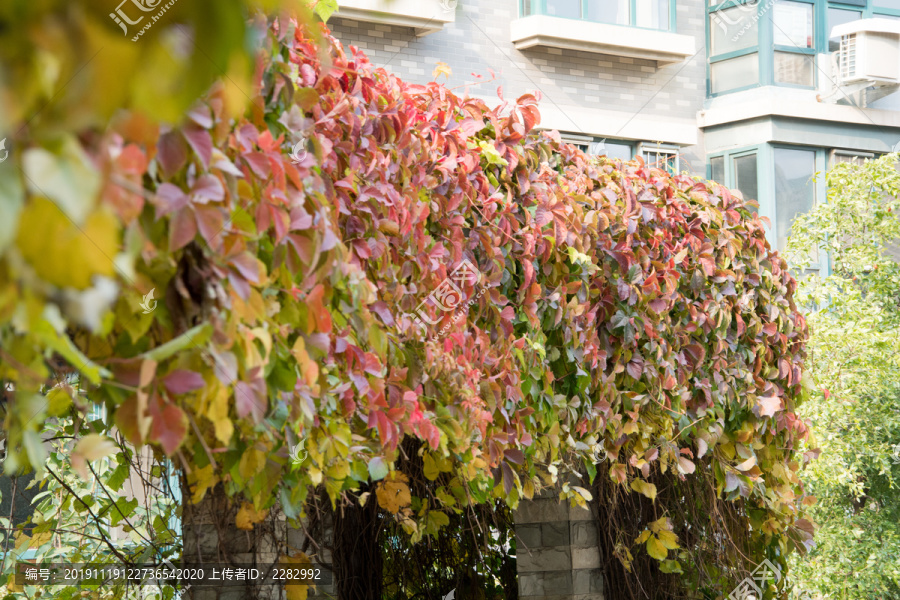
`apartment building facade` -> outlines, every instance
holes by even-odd
[[[339,0],[340,8],[328,25],[342,42],[363,49],[373,62],[411,82],[431,82],[437,62],[447,63],[452,71],[446,86],[496,104],[498,85],[507,98],[539,90],[543,128],[559,130],[563,137],[590,152],[624,158],[640,155],[667,168],[710,177],[759,201],[761,214],[771,219],[770,242],[782,249],[794,217],[826,197],[823,173],[835,162],[877,156],[900,146],[900,0],[570,0]],[[869,62],[880,55],[879,72],[849,78],[847,68],[864,71],[867,49]],[[863,35],[833,36],[834,27],[857,30],[862,22]],[[842,41],[859,44],[844,49],[845,63],[833,64]]]

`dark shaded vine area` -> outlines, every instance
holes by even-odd
[[[716,599],[749,574],[755,566],[749,558],[759,551],[750,547],[750,517],[744,500],[727,501],[716,495],[715,478],[707,461],[698,461],[697,471],[689,477],[682,479],[671,471],[664,474],[655,469],[648,480],[658,487],[656,503],[642,495],[631,493],[608,478],[599,476],[593,481],[592,491],[599,504],[599,546],[606,588],[616,600]],[[669,518],[678,536],[679,550],[669,552],[669,558],[679,558],[685,573],[666,573],[661,570],[661,563],[649,556],[641,545],[633,543],[650,523],[664,517]]]
[[[694,477],[680,479],[678,474],[654,472],[649,479],[659,489],[656,502],[627,490],[605,476],[601,463],[591,489],[599,506],[598,541],[607,595],[618,600],[714,599],[748,575],[755,566],[749,558],[759,551],[751,547],[750,525],[753,509],[744,501],[727,501],[716,495],[715,480],[708,462],[702,460]],[[379,508],[372,493],[364,506],[348,501],[333,510],[323,494],[311,502],[309,530],[314,539],[327,540],[333,527],[333,541],[325,545],[333,552],[336,580],[341,582],[336,590],[340,600],[441,600],[454,589],[456,600],[518,600],[514,513],[503,503],[476,504],[449,516],[450,524],[414,545],[393,515]],[[664,517],[671,520],[681,548],[668,554],[685,565],[686,573],[665,573],[660,562],[647,555],[642,544],[633,543],[650,523]],[[426,499],[439,482],[426,479],[415,441],[407,441],[398,466],[409,477],[412,494]]]
[[[360,491],[371,493],[362,507],[356,497],[348,498],[333,509],[322,491],[308,503],[307,541],[301,550],[308,553],[328,550],[332,553],[336,595],[342,600],[441,600],[455,590],[455,600],[518,600],[515,554],[516,549],[513,513],[503,502],[477,504],[464,508],[459,514],[447,513],[449,524],[441,528],[435,536],[427,536],[414,545],[393,514],[378,507],[373,486]],[[421,458],[417,454],[419,441],[408,438],[403,443],[398,469],[409,477],[409,485],[414,496],[428,499],[442,479],[432,481],[425,477]]]

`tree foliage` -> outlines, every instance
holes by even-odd
[[[558,485],[564,498],[582,505],[592,494],[567,477],[575,472],[599,477],[652,502],[661,491],[652,480],[660,474],[679,480],[704,475],[710,497],[740,503],[749,522],[746,560],[784,563],[791,547],[808,543],[797,445],[808,433],[795,411],[804,396],[805,321],[794,305],[796,282],[767,241],[750,205],[720,185],[634,163],[590,158],[551,133],[536,134],[538,100],[529,94],[494,108],[435,84],[413,86],[371,65],[364,54],[304,25],[283,19],[272,21],[245,116],[232,119],[226,86],[217,86],[176,125],[144,129],[135,113],[118,117],[108,128],[48,150],[37,141],[3,192],[19,204],[0,256],[0,326],[13,466],[45,462],[38,431],[44,419],[83,411],[87,397],[105,406],[117,428],[134,446],[149,444],[184,468],[195,502],[217,483],[251,501],[257,517],[276,504],[291,518],[301,517],[310,490],[321,485],[333,502],[355,500],[362,483],[414,542],[435,534],[466,506],[500,500],[513,507],[547,485]],[[668,507],[656,504],[648,535],[629,541],[622,562],[643,551],[695,584],[700,576],[666,520]],[[469,309],[463,314],[426,302],[415,319],[412,313],[467,260],[479,272],[477,280],[458,281]],[[400,442],[415,439],[429,486],[422,496],[412,493],[408,474],[397,468]],[[76,370],[80,388],[54,386],[51,373]],[[738,564],[723,564],[714,586],[724,589]],[[162,297],[154,310],[146,310],[151,289]],[[298,450],[308,455],[299,469],[289,455]]]
[[[850,599],[893,598],[900,596],[900,494],[897,489],[900,478],[900,264],[888,251],[900,236],[900,176],[896,169],[897,155],[889,155],[860,165],[840,164],[827,173],[828,202],[796,220],[787,251],[800,268],[807,268],[827,256],[832,270],[807,275],[800,285],[800,302],[810,307],[810,370],[817,387],[814,399],[802,411],[816,433],[816,441],[823,455],[806,473],[807,483],[818,501],[810,511],[819,526],[816,549],[806,561],[797,561],[798,578],[807,589],[819,591],[829,597]]]

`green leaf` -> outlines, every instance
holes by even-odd
[[[33,431],[27,430],[23,432],[23,442],[29,462],[39,471],[43,470],[43,466],[47,458],[47,450],[39,434]]]
[[[683,573],[682,567],[678,561],[671,559],[667,559],[662,562],[659,567],[663,573]]]
[[[159,362],[168,358],[181,351],[193,346],[199,349],[208,341],[212,334],[212,326],[208,323],[204,323],[196,326],[177,337],[143,354],[145,358]]]
[[[3,254],[16,237],[20,216],[25,200],[24,190],[21,179],[15,171],[14,161],[0,163],[0,256]]]
[[[333,13],[339,9],[337,0],[318,0],[314,8],[315,13],[323,22],[327,22]]]
[[[383,457],[377,456],[371,459],[368,464],[368,471],[372,481],[378,481],[385,478],[389,472],[389,467]]]
[[[40,321],[34,329],[35,334],[50,348],[56,351],[70,364],[83,374],[93,384],[99,384],[102,378],[109,378],[112,374],[106,369],[101,367],[88,358],[72,341],[67,335],[58,333],[47,319]]]
[[[90,213],[94,210],[101,185],[100,176],[75,137],[67,134],[59,148],[55,148],[55,153],[43,148],[32,148],[25,151],[23,158],[23,169],[26,175],[26,181],[30,195],[47,197],[54,201],[65,214],[77,226],[82,226]]]
[[[504,166],[508,166],[507,160],[502,157],[494,145],[486,141],[480,141],[478,144],[482,151],[482,155],[486,158],[488,163],[492,165]]]

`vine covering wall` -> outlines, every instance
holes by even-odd
[[[526,95],[491,107],[436,84],[411,85],[372,65],[359,50],[343,48],[326,30],[282,19],[272,22],[245,116],[233,120],[226,111],[226,86],[218,85],[175,127],[144,127],[138,114],[121,115],[105,130],[66,141],[66,155],[40,156],[98,172],[95,195],[69,196],[64,186],[16,184],[21,206],[12,240],[0,252],[0,334],[4,353],[0,379],[14,383],[6,423],[18,464],[43,462],[36,436],[43,419],[85,409],[88,399],[106,404],[116,426],[134,445],[149,444],[184,468],[196,502],[217,482],[248,501],[236,515],[240,526],[252,529],[277,502],[290,519],[301,517],[310,489],[322,485],[332,501],[365,502],[371,495],[414,543],[438,532],[468,506],[500,500],[512,507],[547,485],[558,485],[564,498],[579,504],[593,497],[589,487],[571,484],[566,474],[579,472],[653,507],[615,554],[627,573],[636,557],[649,556],[663,573],[679,574],[687,589],[729,585],[742,568],[766,558],[782,566],[790,549],[810,543],[796,445],[808,432],[794,410],[804,397],[803,368],[806,325],[794,302],[795,281],[782,258],[770,248],[752,205],[720,185],[646,165],[587,156],[551,132],[539,132],[538,98]],[[744,552],[690,560],[702,541],[674,511],[681,497],[660,485],[705,485],[692,498],[711,509],[725,502],[740,506]],[[397,464],[404,439],[415,439],[427,486],[415,485]],[[74,457],[89,461],[115,450],[93,435],[75,447]],[[80,386],[52,383],[52,368],[79,372]],[[139,309],[151,288],[162,298],[151,313]],[[94,313],[83,306],[99,297],[109,309]],[[767,597],[783,593],[783,578]]]

